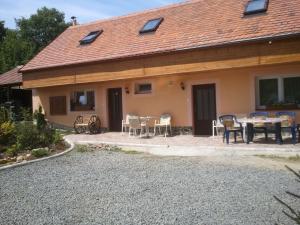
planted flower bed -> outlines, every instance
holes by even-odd
[[[0,166],[6,165],[8,164],[19,163],[26,160],[27,161],[39,158],[50,156],[59,153],[63,151],[67,148],[67,144],[63,141],[61,133],[54,129],[49,126],[46,121],[41,107],[38,111],[34,113],[33,120],[28,119],[28,112],[26,112],[26,120],[16,122],[11,120],[9,114],[9,110],[2,107],[0,109]]]

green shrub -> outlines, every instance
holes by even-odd
[[[46,128],[47,124],[47,121],[45,119],[45,114],[44,116],[42,108],[43,107],[39,106],[39,109],[35,111],[34,116],[35,120],[36,118],[37,125],[37,129],[40,131]]]
[[[22,107],[20,109],[20,116],[22,121],[32,121],[33,117],[32,113],[30,108]]]
[[[49,155],[49,149],[47,148],[37,148],[39,149],[35,149],[31,151],[31,153],[34,157],[39,158],[44,157]]]
[[[53,140],[53,144],[57,144],[62,142],[63,140],[61,133],[55,130]]]
[[[7,145],[9,145],[15,142],[15,134],[16,132],[14,124],[11,122],[4,122],[0,124],[0,144]]]
[[[33,123],[29,122],[23,122],[17,125],[17,136],[16,138],[18,146],[20,149],[18,150],[30,150],[35,148],[44,147],[43,145],[42,147],[42,139],[41,134]]]
[[[50,145],[55,144],[61,140],[61,137],[58,136],[57,132],[53,129],[47,126],[40,130],[39,131],[38,127],[31,122],[23,122],[18,124],[16,137],[17,143],[21,151],[22,150],[29,150],[37,148],[49,147]]]
[[[17,155],[19,151],[19,149],[17,145],[15,144],[7,148],[5,152],[7,156],[12,157],[17,156]]]
[[[43,128],[45,129],[39,130],[40,134],[40,141],[41,147],[46,147],[52,144],[54,144],[55,140],[55,129],[50,128],[48,127]]]
[[[0,108],[0,124],[6,122],[8,122],[10,119],[10,114],[9,110],[2,106]]]

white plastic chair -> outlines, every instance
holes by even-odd
[[[140,138],[142,135],[143,131],[146,132],[146,125],[145,123],[141,123],[140,118],[137,116],[130,116],[128,120],[129,124],[129,136],[131,136],[131,134],[137,135],[138,131],[139,129],[140,131]]]
[[[165,129],[165,136],[166,138],[168,131],[168,129],[169,127],[170,135],[172,135],[171,120],[171,115],[169,114],[164,114],[160,116],[160,120],[158,122],[156,119],[154,126],[154,135],[156,135],[157,129],[158,128],[160,135],[161,133],[161,127],[164,127]]]
[[[224,128],[224,127],[220,122],[219,120],[213,120],[212,123],[212,133],[213,137],[218,136],[219,136],[219,130],[220,128]]]
[[[129,118],[133,116],[133,117],[137,116],[133,114],[127,114],[125,120],[123,118],[122,123],[122,133],[126,132],[127,128],[129,128]]]

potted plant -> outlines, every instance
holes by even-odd
[[[299,108],[297,103],[293,102],[276,102],[278,103],[274,103],[266,106],[266,109],[269,110],[290,110],[297,109]]]

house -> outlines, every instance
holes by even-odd
[[[0,105],[3,104],[8,103],[12,103],[16,106],[21,107],[31,108],[32,106],[32,94],[31,90],[24,90],[22,86],[22,74],[19,70],[24,66],[17,66],[15,68],[0,75]]]
[[[181,3],[120,17],[70,27],[22,68],[24,88],[33,89],[33,108],[35,109],[40,105],[44,108],[47,118],[54,123],[71,127],[78,114],[96,114],[101,118],[102,126],[112,131],[120,131],[122,118],[128,113],[157,116],[163,113],[171,113],[173,126],[190,128],[197,135],[211,135],[211,121],[221,114],[245,114],[257,110],[292,110],[297,112],[297,119],[300,123],[300,22],[300,0],[213,0],[192,0]]]

